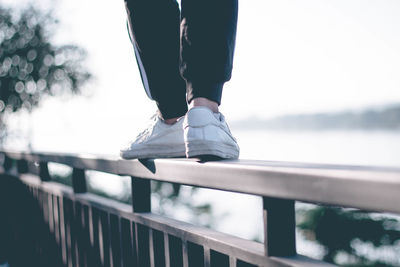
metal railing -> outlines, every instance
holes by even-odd
[[[201,162],[195,159],[171,159],[123,160],[116,157],[102,157],[91,155],[51,153],[39,153],[2,151],[5,156],[4,169],[9,171],[14,161],[19,174],[14,174],[29,190],[30,194],[37,202],[46,226],[59,248],[63,266],[181,266],[185,267],[202,266],[234,267],[253,266],[289,266],[330,265],[297,254],[295,240],[295,201],[299,201],[356,208],[372,211],[400,213],[400,169],[392,168],[291,163],[283,162],[243,160]],[[263,201],[264,225],[264,244],[236,237],[171,219],[151,213],[150,180],[237,192],[259,196]],[[128,205],[87,193],[85,170],[93,170],[132,177],[132,208]],[[72,188],[51,182],[48,166],[49,162],[64,164],[72,167]]]

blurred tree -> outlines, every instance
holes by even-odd
[[[348,210],[339,208],[321,207],[323,206],[300,211],[300,219],[297,227],[304,233],[306,238],[316,241],[325,248],[325,254],[323,260],[332,263],[339,264],[336,257],[341,253],[347,255],[349,259],[345,266],[399,266],[398,262],[392,262],[383,260],[373,260],[364,255],[360,255],[356,248],[355,244],[371,245],[376,248],[387,246],[390,250],[390,246],[400,245],[400,222],[396,219],[384,217],[373,218],[366,212],[358,210]]]
[[[5,115],[24,109],[29,112],[36,108],[44,95],[54,96],[66,92],[77,93],[79,89],[92,75],[81,65],[86,55],[84,50],[74,45],[64,45],[58,46],[51,43],[53,35],[57,22],[50,13],[45,13],[34,8],[30,7],[20,12],[0,7],[0,144],[6,135],[6,126],[4,120]]]

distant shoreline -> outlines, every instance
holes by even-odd
[[[261,119],[255,116],[232,122],[230,127],[240,130],[311,130],[315,131],[336,130],[378,130],[399,131],[400,134],[400,104],[391,105],[378,109],[369,108],[359,112],[349,111],[326,113],[285,115],[270,119]]]

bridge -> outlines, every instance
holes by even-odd
[[[246,160],[201,162],[195,159],[170,159],[124,160],[117,157],[77,154],[0,151],[3,156],[3,168],[0,172],[0,230],[7,233],[15,246],[8,247],[11,266],[74,266],[203,267],[306,266],[333,266],[327,263],[299,255],[296,250],[295,233],[295,201],[355,208],[370,211],[387,212],[400,214],[400,168],[370,167]],[[263,202],[264,243],[247,240],[152,213],[150,185],[151,180],[241,193],[258,196]],[[87,192],[86,170],[91,170],[132,177],[132,205],[128,205]],[[53,182],[47,163],[59,163],[72,167],[72,187]]]

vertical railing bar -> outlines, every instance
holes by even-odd
[[[170,255],[169,244],[169,240],[168,233],[164,232],[163,234],[164,238],[164,246],[165,254],[164,252],[165,256],[165,266],[167,267],[171,267],[170,264]]]
[[[100,262],[104,267],[105,263],[105,259],[104,244],[105,243],[104,239],[103,226],[104,222],[102,221],[101,212],[99,208],[98,213],[97,225],[98,231],[97,236],[99,236],[95,238],[98,238],[99,250],[98,249]]]
[[[37,187],[35,187],[34,192],[34,198],[36,202],[37,200],[39,188]]]
[[[123,249],[122,232],[122,218],[119,216],[117,216],[118,221],[119,237],[119,241],[120,257],[120,267],[125,266],[125,264],[123,260]]]
[[[68,208],[69,218],[68,222],[69,236],[69,244],[70,250],[69,248],[70,257],[69,266],[74,267],[76,266],[76,262],[75,243],[75,230],[74,223],[75,219],[74,208],[74,201],[71,199],[69,199]]]
[[[93,233],[93,238],[91,258],[91,265],[95,266],[96,265],[101,266],[104,262],[104,255],[101,254],[102,246],[102,232],[101,225],[100,210],[96,208],[92,207],[91,208],[91,213],[93,225],[92,229]]]
[[[54,195],[53,198],[53,207],[54,223],[54,227],[55,239],[58,246],[60,245],[59,240],[59,218],[58,209],[59,211],[58,202],[58,197]]]
[[[62,229],[64,225],[64,221],[61,219],[63,218],[61,210],[62,205],[63,201],[62,202],[63,197],[61,196],[53,196],[53,200],[55,204],[55,207],[53,204],[53,208],[55,208],[54,215],[56,219],[55,222],[55,226],[54,231],[58,247],[59,255],[61,255],[62,256],[64,252],[62,251],[64,250],[63,243],[64,242],[62,234]],[[54,200],[55,197],[55,202]]]
[[[110,266],[113,267],[123,266],[122,255],[123,257],[122,248],[122,243],[121,238],[122,240],[121,232],[122,230],[119,215],[110,213],[108,215],[108,229],[109,233],[108,237],[109,241],[110,261]],[[118,243],[115,242],[115,238],[117,238]],[[113,231],[118,230],[118,233]],[[116,221],[113,220],[116,219]]]
[[[49,193],[48,196],[48,208],[49,228],[50,232],[53,233],[54,231],[54,220],[53,203],[53,198],[51,193]]]
[[[66,201],[65,197],[64,199],[63,197],[64,215],[64,219],[65,239],[66,255],[66,259],[65,266],[71,267],[70,266],[72,265],[71,246],[70,219],[71,216],[69,206],[69,201]]]
[[[111,226],[112,228],[111,221],[111,213],[107,213],[107,225],[108,225],[107,229],[108,243],[108,249],[109,261],[110,267],[114,267],[113,254],[113,244],[111,234],[112,236],[112,231]]]
[[[103,242],[104,260],[104,264],[107,266],[111,266],[112,261],[111,244],[111,235],[110,230],[111,226],[110,219],[110,213],[106,211],[107,212],[101,213],[106,215],[101,215],[99,216],[104,216],[102,219],[104,220],[104,224],[102,224],[103,232]]]
[[[73,241],[72,232],[73,228],[72,227],[73,214],[72,205],[72,200],[67,198],[64,199],[65,212],[67,215],[65,219],[64,228],[65,226],[66,234],[66,241],[67,259],[67,263],[69,267],[71,267],[74,265],[73,260],[73,244],[72,239]]]
[[[183,259],[182,264],[183,262],[183,267],[189,267],[188,250],[188,244],[186,240],[182,240],[182,255]]]
[[[60,222],[61,238],[62,257],[62,258],[64,265],[67,263],[67,258],[66,239],[65,223],[64,204],[64,200],[61,196],[60,198],[60,218],[61,224]]]
[[[92,206],[89,206],[88,209],[88,213],[89,225],[88,223],[89,229],[89,238],[90,246],[93,247],[94,247],[94,230],[93,213]]]
[[[149,228],[149,245],[150,263],[150,267],[155,267],[155,255],[154,246],[153,233],[153,229]]]
[[[75,264],[74,259],[74,251],[73,234],[74,236],[73,227],[74,214],[73,211],[73,200],[69,198],[66,198],[68,203],[68,220],[66,226],[67,231],[68,229],[67,242],[67,251],[68,251],[67,255],[68,266],[70,267],[74,267]]]
[[[40,162],[39,165],[39,176],[42,182],[43,181],[50,181],[51,179],[51,177],[49,173],[48,167],[48,163],[46,162]]]
[[[73,168],[72,177],[72,185],[74,193],[86,193],[87,191],[87,186],[86,181],[85,170],[83,169],[77,168]]]
[[[139,228],[137,223],[134,223],[135,233],[135,238],[136,254],[136,262],[138,267],[139,265],[139,257],[140,259],[139,250],[140,252],[139,247]]]
[[[41,245],[43,244],[45,233],[45,229],[41,227],[39,227],[36,229],[39,233],[39,234],[37,238],[35,238],[34,244],[33,246],[37,248],[39,251],[39,257],[43,257],[43,250]],[[36,201],[38,203],[36,203],[40,214],[41,209],[42,209],[41,205],[43,196],[43,192],[40,190],[39,189],[38,194]],[[18,165],[18,160],[17,163]]]
[[[84,267],[87,265],[86,259],[88,248],[86,245],[86,240],[85,238],[87,233],[86,230],[86,226],[87,222],[85,216],[85,204],[81,203],[81,212],[80,219],[81,217],[80,226],[80,240],[81,260],[81,266]]]
[[[296,255],[295,230],[295,201],[291,200],[263,197],[263,206],[264,228],[264,236],[265,256],[292,256]]]
[[[206,247],[202,247],[204,248],[204,267],[210,267],[211,265],[211,259],[210,252],[210,248]]]
[[[235,257],[231,256],[229,258],[229,267],[236,267],[237,265],[237,259]]]
[[[94,240],[94,227],[93,212],[92,207],[90,204],[88,207],[88,228],[87,226],[88,232],[88,237],[87,235],[88,241],[87,262],[87,266],[89,266],[94,263],[94,251],[95,247]]]
[[[44,191],[43,194],[43,206],[42,211],[43,215],[43,219],[47,226],[48,224],[48,196],[47,198],[48,193]]]
[[[130,232],[131,238],[132,252],[134,266],[138,266],[138,251],[137,247],[138,243],[137,238],[137,230],[136,223],[132,221],[130,221]]]
[[[77,217],[77,246],[79,253],[79,265],[80,267],[84,267],[85,265],[84,261],[85,255],[86,250],[84,246],[84,205],[83,203],[79,203],[80,205],[80,209],[78,210],[79,214]]]

